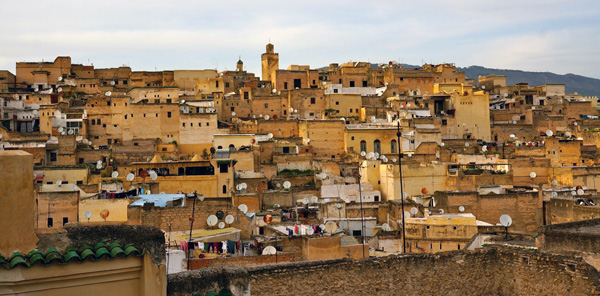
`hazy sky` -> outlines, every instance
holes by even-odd
[[[247,70],[260,75],[260,56],[270,38],[280,56],[280,68],[286,68],[291,64],[307,64],[315,68],[334,63],[353,61],[387,62],[393,60],[409,64],[453,62],[458,66],[479,65],[489,67],[578,74],[600,78],[600,0],[518,0],[350,1],[247,1],[122,1],[14,1],[0,0],[0,33],[0,69],[7,69],[14,73],[16,61],[52,61],[57,56],[71,55],[73,63],[93,64],[98,68],[114,67],[127,64],[134,70],[210,69],[234,69],[240,54]]]

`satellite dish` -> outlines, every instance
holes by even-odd
[[[55,183],[59,186],[63,185],[62,184],[62,180],[59,180]]]
[[[313,235],[314,233],[314,229],[312,228],[308,228],[307,233],[307,235]]]
[[[571,135],[572,134],[568,131],[566,132],[565,133],[565,137],[570,137]]]
[[[75,191],[76,189],[77,191],[77,186],[75,185],[73,185],[72,184],[71,189]]]
[[[276,249],[272,246],[268,246],[263,249],[262,255],[272,255],[276,254]]]
[[[437,159],[438,158],[439,160],[440,156],[440,153],[436,153],[435,155]],[[394,161],[395,163],[395,158]]]
[[[445,145],[444,141],[443,143],[442,141],[440,144],[441,147],[444,147]]]
[[[253,115],[252,118],[255,119],[256,117],[256,115]]]
[[[207,222],[208,226],[212,226],[211,227],[216,225],[218,221],[218,219],[215,215],[211,215],[207,218]]]
[[[412,104],[408,103],[406,105],[407,109],[409,107],[411,107],[411,105]]]
[[[459,206],[458,210],[461,212],[464,212],[465,209],[464,206]]]
[[[379,158],[379,153],[377,152],[375,152],[372,158],[377,159]]]
[[[418,214],[418,209],[416,207],[412,207],[410,210],[410,212],[413,216],[414,215]]]
[[[116,83],[115,81],[111,81],[110,83],[113,87]]]
[[[185,100],[181,100],[181,102],[179,103],[184,104],[185,102]]]
[[[512,123],[515,125],[517,124],[517,121],[515,120],[514,119]]]
[[[234,112],[232,112],[231,115],[234,116],[237,114]]]
[[[129,182],[133,181],[133,180],[135,177],[133,173],[129,173],[126,177],[127,181],[131,181]]]
[[[273,138],[273,134],[272,133],[268,133],[267,135],[269,139],[272,139]]]
[[[223,211],[219,210],[218,210],[215,215],[218,219],[223,219],[223,218],[225,215]]]
[[[343,117],[340,118],[341,121],[345,121],[345,118]]]
[[[398,159],[394,158],[391,160],[395,163],[397,160]]]
[[[537,174],[534,172],[530,172],[529,176],[533,179],[534,178],[536,178]]]
[[[508,97],[508,93],[504,93],[503,95],[505,98]]]
[[[557,180],[552,180],[552,184],[553,186],[557,186],[558,184]]]
[[[511,226],[512,222],[512,218],[508,215],[505,214],[500,217],[500,222],[504,227],[508,227]]]
[[[115,172],[112,172],[111,177],[113,178],[117,178],[119,174],[117,171],[113,171]]]
[[[369,159],[373,158],[375,154],[372,152],[368,152],[366,157]]]
[[[482,151],[485,152],[487,151],[487,146],[485,145],[483,146],[482,147]]]
[[[309,203],[309,199],[307,198],[303,198],[302,202],[305,206],[306,205]]]
[[[294,110],[294,108],[290,107],[289,110],[289,112],[293,112]]]
[[[59,133],[62,133],[64,129],[63,127],[59,127],[58,130]]]
[[[584,195],[585,193],[586,192],[582,189],[578,189],[577,192],[578,195]]]
[[[325,227],[324,228],[325,232],[330,233],[330,234],[336,231],[338,227],[337,227],[336,223],[332,221],[329,221],[325,223]],[[340,223],[342,222],[341,220]]]
[[[558,193],[556,192],[552,192],[552,197],[554,198],[558,197]]]
[[[481,89],[485,89],[486,88],[484,84],[482,87],[481,85]]]
[[[58,92],[62,92],[62,88],[60,86],[57,90]]]
[[[240,204],[238,207],[239,210],[244,213],[247,213],[248,209],[247,205],[243,204]]]
[[[92,214],[90,210],[86,211],[84,214],[85,218],[90,219],[92,215]]]
[[[158,176],[157,175],[155,172],[151,172],[153,173],[149,173],[151,174],[149,175],[151,180],[154,181],[156,180]]]
[[[67,133],[69,134],[67,135],[73,135],[74,134],[74,130],[72,129],[68,129]]]
[[[240,184],[242,188],[243,189],[247,189],[247,187],[248,187],[246,183],[242,183]]]
[[[444,214],[444,210],[442,209],[440,209],[439,212],[439,214]]]
[[[105,96],[111,96],[112,94],[112,92],[111,91],[107,91],[106,93],[105,91]]]
[[[283,184],[283,186],[285,189],[289,189],[291,187],[291,183],[289,181],[285,181]]]
[[[97,163],[96,168],[98,169],[102,169],[102,167],[103,167],[101,163]]]
[[[269,115],[265,115],[264,119],[265,117],[265,120],[269,120],[270,116]]]
[[[470,145],[467,141],[465,144],[465,147],[469,147]]]
[[[276,93],[277,91],[278,90],[274,89],[273,88],[272,93]]]
[[[376,121],[376,117],[375,116],[371,116],[370,120],[371,122],[375,122]]]
[[[239,185],[236,185],[236,190],[241,191],[242,189],[241,184],[237,184]]]
[[[261,114],[259,114],[259,117],[262,118],[264,116]]]
[[[514,134],[510,134],[509,136],[510,138],[514,138],[517,136]]]
[[[579,124],[576,122],[572,123],[576,126]]]
[[[312,196],[311,199],[311,203],[317,203],[319,199],[317,196]]]
[[[548,137],[552,137],[553,133],[552,130],[548,130],[547,129],[546,134]]]
[[[341,209],[342,208],[342,204],[340,203],[336,203],[336,207],[337,209]]]
[[[58,79],[57,79],[59,82],[63,80],[63,77],[58,77]]]
[[[361,151],[360,154],[362,157],[366,156],[366,152],[365,151]]]
[[[222,229],[225,227],[225,223],[223,222],[219,222],[218,226],[221,230]]]
[[[274,204],[273,207],[275,208],[279,208],[282,207],[278,204]]]
[[[306,138],[305,140],[308,144],[310,142],[310,138]]]
[[[391,231],[391,228],[389,224],[388,223],[384,223],[382,226],[382,230],[385,231]]]
[[[576,190],[572,190],[574,191],[571,191],[572,196],[573,195],[577,195],[577,191]]]
[[[404,217],[411,217],[411,215],[408,211],[404,211]]]

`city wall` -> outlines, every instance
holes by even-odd
[[[599,295],[600,285],[598,272],[579,257],[555,255],[511,248],[489,248],[475,251],[457,251],[434,254],[416,254],[392,256],[359,260],[345,259],[299,262],[243,268],[229,267],[214,267],[168,275],[168,295],[176,296],[197,293],[204,295],[211,291],[229,290],[235,295],[296,295],[300,290],[303,295],[482,295]]]

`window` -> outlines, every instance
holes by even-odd
[[[244,92],[244,99],[247,100],[249,99],[249,92]]]
[[[230,83],[226,82],[228,83],[225,83],[225,87],[228,87],[226,88],[230,87]]]
[[[355,82],[354,81],[350,81],[349,84],[350,87],[355,87]]]
[[[360,143],[360,151],[362,152],[364,151],[365,153],[367,149],[366,146],[366,141],[364,140],[363,139]]]
[[[216,81],[215,83],[215,87],[218,88],[219,86],[219,81]]]
[[[79,158],[78,160],[78,164],[83,164],[84,162],[84,158]]]
[[[395,139],[391,141],[391,153],[397,153],[397,142]]]
[[[230,109],[233,113],[235,111],[235,107],[230,107]]]
[[[57,153],[55,152],[51,152],[50,155],[50,161],[52,162],[56,162],[57,160]]]
[[[312,97],[314,98],[310,98],[310,102],[311,104],[315,104],[316,102],[316,98]]]
[[[182,127],[185,127],[185,122],[183,122],[182,125]]]
[[[172,103],[172,100],[171,99],[167,99],[166,102],[168,103]]]
[[[68,217],[63,217],[63,226],[65,226],[68,222]]]
[[[286,82],[284,82],[284,89],[288,89],[288,83]]]
[[[362,81],[362,85],[363,87],[367,87],[367,81]]]
[[[48,218],[47,221],[47,227],[53,227],[53,218]]]
[[[334,93],[338,93],[338,89],[334,89],[334,91],[333,89]]]
[[[228,164],[220,164],[219,167],[220,173],[227,173],[228,171]]]
[[[299,88],[297,89],[301,88],[301,79],[294,79],[294,88]]]
[[[91,122],[92,125],[95,125],[96,124],[96,120],[94,119],[92,119]]]
[[[335,105],[339,105],[339,101],[337,101],[336,100]]]
[[[171,118],[171,112],[167,112],[167,117],[170,118]]]
[[[264,108],[268,108],[268,103],[264,103]]]
[[[124,115],[124,119],[127,119],[127,115]]]
[[[222,189],[222,193],[225,194],[227,193],[227,186],[225,185],[223,185]]]
[[[380,140],[376,139],[373,144],[374,146],[374,152],[377,153],[381,154],[381,144]]]

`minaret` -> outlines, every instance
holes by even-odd
[[[262,65],[262,74],[261,79],[264,81],[272,81],[275,86],[275,71],[279,69],[279,57],[278,53],[274,53],[274,48],[273,44],[269,43],[266,46],[266,53],[261,55]]]
[[[239,59],[240,60],[238,60],[236,68],[238,72],[242,72],[243,70],[243,61],[241,59],[241,55]]]

